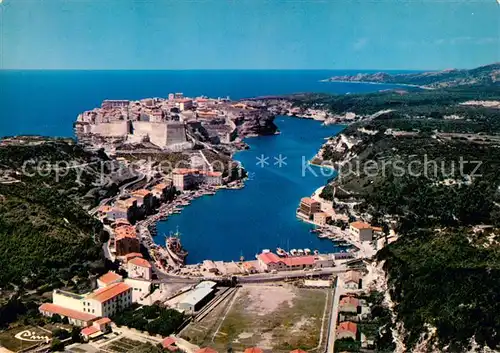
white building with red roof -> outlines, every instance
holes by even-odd
[[[83,311],[98,316],[111,316],[120,311],[128,307],[132,304],[132,287],[125,283],[120,282],[118,283],[114,283],[108,286],[95,291],[83,300]]]
[[[357,326],[355,323],[348,321],[339,324],[337,328],[336,339],[349,338],[353,338],[351,339],[356,340],[357,332]]]
[[[111,316],[120,311],[128,307],[132,304],[132,286],[124,282],[121,276],[113,272],[109,272],[99,278],[98,281],[100,288],[87,295],[83,295],[62,291],[57,289],[53,291],[53,303],[44,303],[38,308],[42,315],[50,317],[57,314],[59,316],[68,318],[69,322],[76,326],[86,327],[95,321],[100,331],[110,322],[106,317]],[[95,333],[90,328],[87,333],[89,337]],[[105,317],[102,319],[98,318]]]
[[[307,256],[288,257],[282,258],[275,254],[271,252],[264,252],[256,256],[261,270],[266,271],[276,271],[299,270],[309,268],[314,268],[317,260],[316,256],[311,255]]]
[[[108,318],[104,317],[93,322],[92,325],[85,328],[81,330],[81,335],[85,342],[101,336],[106,333],[111,332],[111,325],[112,321]]]
[[[98,278],[97,281],[98,287],[101,288],[108,286],[115,283],[123,282],[123,278],[122,276],[110,271]]]
[[[150,281],[152,278],[152,267],[149,261],[146,260],[141,257],[134,257],[128,261],[127,266],[127,271],[130,278],[140,278]]]
[[[94,320],[98,317],[89,313],[86,313],[68,308],[58,305],[50,303],[43,303],[39,308],[40,313],[45,316],[50,317],[58,315],[62,318],[67,318],[70,324],[81,327],[85,327],[89,325]]]

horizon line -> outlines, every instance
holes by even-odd
[[[61,69],[53,68],[0,68],[0,71],[437,71],[448,70],[451,68],[444,69],[410,69],[412,68],[404,69],[393,69],[359,68],[354,69],[344,68],[338,68],[334,69],[330,68],[307,69],[301,68],[287,68],[283,69],[279,68],[231,68],[227,69],[221,68],[191,68],[181,69],[155,68],[151,69],[131,68],[115,69],[91,68],[87,69],[83,68],[59,68]],[[452,68],[459,70],[465,68]]]

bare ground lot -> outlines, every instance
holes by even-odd
[[[321,351],[325,344],[326,330],[322,336],[322,328],[326,329],[328,322],[331,296],[326,289],[304,289],[288,286],[253,285],[240,288],[235,296],[219,306],[202,321],[192,324],[182,332],[183,338],[188,339],[193,343],[203,346],[208,345],[220,351],[230,347],[237,351],[242,351],[251,346],[257,346],[267,351],[278,352],[288,352],[293,349],[301,348],[310,352]]]
[[[41,338],[46,336],[50,338],[52,336],[50,332],[39,328],[34,326],[19,326],[0,333],[0,345],[10,350],[15,352],[19,350],[28,348],[37,345],[37,344],[46,342],[44,338]],[[18,333],[25,339],[22,339],[15,337]]]

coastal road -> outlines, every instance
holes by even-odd
[[[331,317],[328,336],[327,347],[326,353],[334,353],[334,348],[336,337],[336,331],[338,315],[338,307],[341,293],[343,292],[342,287],[342,280],[339,278],[337,278],[336,283],[334,296],[332,304]]]
[[[266,273],[246,276],[236,276],[240,284],[250,283],[267,282],[282,281],[288,279],[292,279],[312,277],[331,275],[337,275],[343,273],[348,269],[344,266],[340,266],[338,267],[321,269],[321,271],[302,271],[304,270],[282,272],[275,274]],[[203,277],[188,277],[168,274],[162,271],[157,270],[156,273],[159,279],[153,282],[156,283],[186,283],[188,284],[206,280],[211,280],[215,281],[223,279],[220,277],[211,276]]]

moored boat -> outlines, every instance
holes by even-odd
[[[283,257],[285,257],[289,254],[283,249],[278,247],[276,251],[278,256]]]
[[[170,234],[166,239],[166,249],[173,260],[180,264],[184,264],[186,258],[189,253],[182,247],[180,239],[181,234],[177,228],[175,234],[170,233]]]

